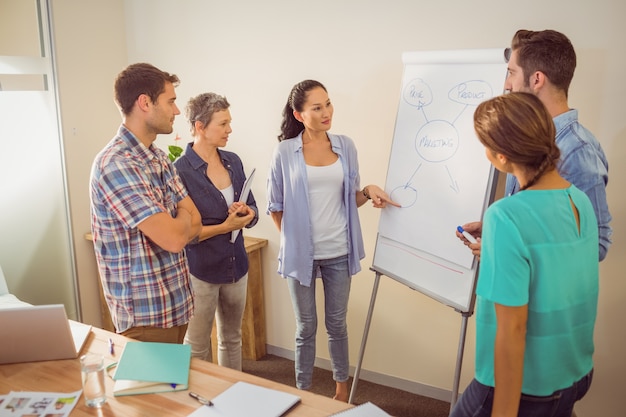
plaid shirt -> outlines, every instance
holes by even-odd
[[[188,323],[193,311],[193,296],[184,252],[172,253],[160,248],[137,228],[138,224],[154,214],[165,212],[175,217],[177,203],[187,196],[187,192],[166,154],[155,146],[146,147],[122,124],[117,134],[96,157],[93,164],[90,182],[92,229],[95,253],[106,300],[118,333],[133,327],[144,326],[167,328]]]

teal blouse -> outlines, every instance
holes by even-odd
[[[593,338],[598,296],[598,226],[591,202],[585,194],[572,185],[568,189],[523,191],[495,202],[486,212],[483,224],[481,258],[477,288],[476,343],[476,379],[484,385],[494,386],[494,349],[496,330],[496,319],[494,303],[507,306],[522,306],[528,304],[528,316],[522,392],[529,395],[546,396],[557,390],[568,387],[588,373],[593,367],[592,356],[594,349]],[[580,219],[580,233],[573,213],[571,202],[578,208]]]

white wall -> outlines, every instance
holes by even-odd
[[[126,35],[124,29],[124,9],[122,0],[95,1],[69,0],[52,0],[52,6],[62,122],[73,228],[73,236],[79,292],[81,300],[83,321],[98,326],[102,325],[100,313],[98,288],[99,282],[92,242],[85,240],[85,234],[90,232],[90,219],[88,186],[91,165],[95,156],[114,135],[121,119],[113,99],[113,79],[128,63],[126,52]]]
[[[358,146],[363,184],[384,183],[399,95],[402,66],[400,58],[403,51],[472,48],[506,47],[516,29],[558,29],[569,36],[577,49],[579,64],[571,90],[571,105],[579,109],[582,122],[596,134],[608,155],[610,165],[609,204],[613,215],[614,243],[606,260],[601,264],[601,290],[596,339],[596,375],[590,394],[577,407],[578,416],[619,416],[622,381],[626,371],[626,362],[621,355],[626,351],[622,313],[626,285],[622,271],[626,268],[624,235],[626,199],[620,191],[624,189],[626,146],[626,120],[623,108],[626,29],[620,19],[626,14],[626,7],[621,0],[602,0],[580,4],[564,0],[511,3],[492,0],[473,2],[457,0],[427,3],[410,0],[372,3],[353,0],[307,2],[282,0],[225,2],[149,0],[110,1],[110,14],[100,1],[54,0],[57,20],[81,26],[71,37],[66,26],[56,29],[65,33],[58,47],[65,49],[61,74],[75,74],[74,63],[89,74],[89,81],[65,76],[60,89],[68,109],[64,113],[64,132],[76,124],[81,135],[70,139],[72,156],[68,167],[75,233],[89,230],[87,181],[89,161],[114,133],[119,121],[112,100],[112,80],[127,49],[127,62],[147,61],[180,76],[182,83],[177,92],[181,109],[191,96],[210,90],[223,94],[230,100],[234,130],[227,148],[239,154],[248,168],[257,166],[257,178],[253,190],[262,209],[265,205],[265,180],[271,152],[276,143],[281,111],[293,83],[309,77],[325,82],[335,106],[334,132],[350,135]],[[383,276],[363,364],[364,370],[420,384],[422,390],[451,390],[461,319],[457,312]],[[275,274],[278,235],[268,216],[264,216],[248,234],[269,239],[269,246],[263,251],[268,343],[278,349],[293,350],[294,319],[285,282]],[[368,257],[362,263],[364,271],[354,277],[349,314],[352,365],[357,357],[375,274],[367,269],[371,264],[379,212],[364,206],[360,211]],[[474,327],[470,318],[461,389],[473,376]],[[318,338],[318,358],[329,359],[325,334],[322,329]],[[183,115],[175,123],[175,132],[189,139]],[[94,270],[78,267],[81,281],[93,279]],[[84,250],[77,263],[87,265],[93,255]],[[158,144],[164,148],[173,142],[173,135],[159,139]],[[112,23],[126,19],[125,33]],[[71,88],[71,97],[63,94]]]

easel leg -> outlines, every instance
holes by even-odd
[[[379,285],[381,273],[376,272],[376,274],[371,297],[370,302],[368,314],[366,320],[362,341],[361,343],[359,355],[356,366],[349,398],[348,403],[352,404],[356,389],[359,377],[366,344],[367,340],[377,293]]]
[[[464,350],[467,328],[468,318],[472,313],[462,312],[462,320],[460,336],[459,341],[459,346],[457,354],[457,359],[453,384],[451,403],[450,412],[453,409],[458,397],[459,386],[460,382],[460,377],[462,365]]]

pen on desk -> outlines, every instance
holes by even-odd
[[[113,356],[115,355],[114,347],[114,343],[112,339],[110,337],[108,340],[108,345],[110,354]]]
[[[195,399],[199,402],[204,405],[211,406],[213,406],[213,403],[209,400],[194,392],[189,392],[189,396],[190,396]]]
[[[458,226],[457,229],[457,231],[463,235],[470,243],[477,243],[477,240],[469,233],[462,228],[462,226]]]

